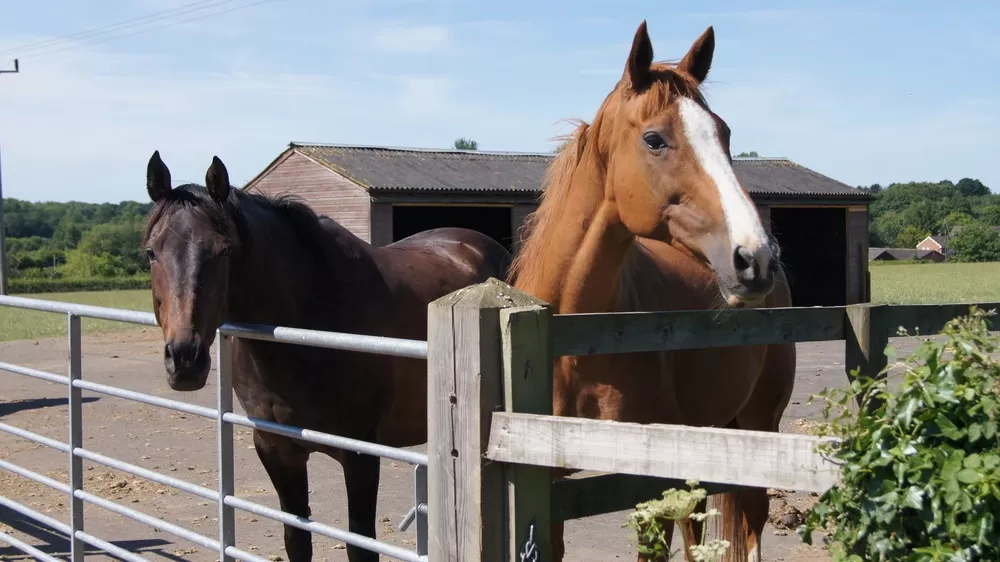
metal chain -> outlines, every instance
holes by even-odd
[[[521,550],[520,555],[520,562],[540,562],[540,556],[534,539],[535,525],[533,521],[529,525],[529,532],[528,537]]]

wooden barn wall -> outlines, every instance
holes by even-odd
[[[292,153],[283,161],[279,163],[267,174],[259,178],[250,188],[271,195],[291,192],[303,200],[318,213],[327,215],[364,240],[371,242],[370,219],[370,197],[366,191],[352,182],[308,158],[298,153]]]
[[[851,205],[847,210],[847,274],[847,304],[870,302],[870,290],[868,257],[869,245],[869,226],[868,207],[864,205]]]

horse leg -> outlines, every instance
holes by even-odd
[[[277,493],[281,510],[307,519],[310,515],[307,466],[309,451],[282,437],[271,436],[254,429],[254,444],[259,458]],[[312,561],[313,547],[310,532],[288,525],[284,525],[284,543],[289,562],[308,562]]]
[[[729,427],[743,430],[778,432],[781,418],[790,399],[795,379],[796,352],[794,343],[768,346],[761,377],[748,403]],[[759,562],[762,558],[761,538],[769,515],[769,499],[765,488],[743,488],[735,492],[721,495],[722,527],[726,539],[730,541],[731,546],[726,560],[737,562]]]
[[[376,515],[378,488],[380,476],[380,459],[373,456],[348,452],[343,454],[341,461],[344,471],[348,500],[349,531],[374,539],[376,538]],[[378,562],[379,554],[348,544],[347,553],[349,562]]]

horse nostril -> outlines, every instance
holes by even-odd
[[[165,360],[171,362],[178,367],[185,368],[194,365],[201,355],[201,347],[199,342],[170,342],[165,345],[164,352]]]
[[[755,255],[750,249],[744,246],[738,246],[735,251],[733,258],[736,271],[742,272],[752,268],[755,260]]]

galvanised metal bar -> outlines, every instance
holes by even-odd
[[[47,372],[8,363],[0,362],[0,370],[7,371],[12,373],[26,376],[58,384],[69,385],[69,379],[65,376],[52,374]]]
[[[416,552],[420,555],[428,555],[428,521],[426,509],[428,500],[428,485],[427,466],[416,466],[414,469],[414,481],[416,517],[417,526],[416,533],[417,540],[416,545]]]
[[[209,538],[158,518],[118,504],[112,501],[82,490],[78,490],[73,494],[78,498],[112,512],[140,523],[159,529],[203,547],[212,550],[218,550],[218,542]]]
[[[218,510],[220,558],[223,562],[231,562],[232,558],[226,555],[226,549],[236,544],[235,529],[235,513],[233,508],[225,504],[221,499],[235,494],[234,473],[234,459],[233,426],[224,419],[225,413],[232,413],[233,407],[231,341],[230,337],[219,333],[217,337],[218,344],[217,351],[218,370],[217,399],[217,450],[219,486],[218,491]]]
[[[0,468],[27,479],[31,480],[67,494],[71,493],[70,486],[64,483],[7,461],[0,459]]]
[[[152,313],[69,303],[11,296],[0,296],[0,306],[5,306],[64,314],[71,314],[76,316],[100,319],[152,326],[157,326],[155,317]]]
[[[26,517],[37,521],[65,535],[69,536],[70,526],[47,515],[41,513],[20,503],[0,495],[0,506],[4,507],[20,514]]]
[[[218,501],[219,495],[217,491],[187,482],[183,480],[143,468],[133,464],[122,461],[82,448],[76,448],[73,453],[81,458],[107,466],[163,485],[172,487],[210,501]]]
[[[73,385],[81,389],[163,408],[178,411],[211,419],[215,419],[218,415],[214,409],[164,398],[83,380],[73,381]]]
[[[69,355],[68,360],[68,374],[70,382],[68,386],[69,438],[70,452],[83,446],[82,390],[71,383],[82,379],[81,318],[69,313],[67,326]],[[69,500],[70,522],[71,562],[84,562],[85,548],[83,541],[76,536],[76,531],[84,531],[84,502],[76,496],[75,491],[83,489],[83,459],[72,453],[69,456],[69,484],[71,490]]]
[[[70,450],[69,446],[65,443],[4,423],[0,422],[0,431],[34,442],[38,443],[68,454]]]
[[[359,534],[329,526],[303,517],[297,516],[261,505],[254,502],[233,496],[224,497],[225,503],[239,509],[270,519],[331,538],[406,562],[424,562],[427,557],[422,557],[415,552],[382,542]]]
[[[426,466],[429,460],[425,454],[368,442],[285,425],[233,413],[226,413],[222,418],[230,423],[303,440],[314,443],[356,452],[405,462],[410,464]]]
[[[163,520],[118,504],[82,490],[76,492],[75,495],[88,502],[140,523],[156,528],[211,550],[218,550],[218,542],[202,535]],[[249,562],[270,562],[270,560],[241,550],[234,547],[226,549],[227,554]]]
[[[33,556],[36,560],[40,560],[46,562],[65,562],[61,559],[50,555],[4,532],[0,532],[0,541],[5,542],[27,554]]]
[[[150,562],[146,558],[121,548],[113,544],[82,531],[77,531],[75,536],[84,542],[104,551],[118,558],[131,562]]]
[[[220,329],[221,333],[241,338],[287,343],[342,350],[423,359],[427,358],[427,341],[337,332],[330,332],[265,325],[259,325],[240,323],[226,323]]]
[[[70,533],[70,526],[64,523],[0,495],[0,505],[38,522],[68,537]],[[82,531],[78,531],[76,536],[85,542],[128,562],[148,562],[146,559],[101,539],[94,537]],[[65,487],[64,491],[68,493],[69,487],[61,483],[57,483]]]
[[[73,527],[83,525],[82,506],[85,501],[134,520],[150,525],[202,546],[218,550],[225,561],[236,557],[253,562],[264,562],[263,558],[235,548],[234,506],[278,521],[303,528],[402,560],[427,561],[425,556],[361,536],[234,497],[232,423],[321,444],[416,464],[418,471],[427,465],[427,455],[367,442],[246,417],[232,412],[231,368],[220,369],[220,376],[229,380],[221,380],[217,410],[81,380],[80,316],[155,326],[153,314],[0,295],[0,305],[67,314],[69,318],[69,378],[1,362],[0,369],[55,383],[68,385],[70,398],[70,445],[0,422],[0,430],[71,454],[71,478],[81,475],[82,459],[87,459],[210,499],[225,498],[220,503],[219,542],[83,491],[82,480],[69,486],[5,462],[13,471],[71,494],[71,525],[58,524],[74,539],[72,561],[82,560],[82,542],[119,551],[125,560],[144,560]],[[82,389],[217,420],[219,429],[220,493],[176,479],[84,449],[82,445],[82,424],[72,422],[82,420]],[[228,363],[230,342],[222,335],[335,349],[426,359],[427,343],[423,341],[246,324],[228,324],[220,329],[219,364]],[[425,499],[414,509],[417,518],[427,514]]]

